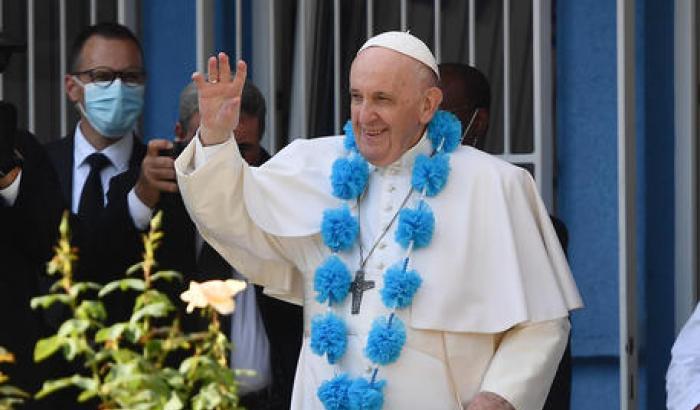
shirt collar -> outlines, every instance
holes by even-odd
[[[101,151],[110,161],[111,165],[115,167],[119,173],[128,169],[129,161],[133,147],[133,131],[126,135]],[[93,153],[98,152],[87,140],[80,128],[80,121],[76,127],[75,136],[75,153],[74,162],[76,167],[83,165],[87,157]]]

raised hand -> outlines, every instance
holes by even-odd
[[[207,81],[202,73],[197,72],[191,76],[197,87],[199,96],[200,130],[200,140],[205,145],[219,144],[227,140],[237,125],[239,120],[241,96],[247,73],[247,68],[245,62],[239,61],[236,68],[235,78],[232,76],[229,58],[225,53],[220,52],[217,57],[209,57]]]

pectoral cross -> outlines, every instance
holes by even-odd
[[[354,281],[351,284],[352,300],[352,304],[351,313],[354,315],[359,314],[363,293],[368,290],[374,288],[376,282],[372,281],[364,281],[365,273],[363,269],[360,269],[356,272]]]

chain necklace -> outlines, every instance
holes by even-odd
[[[366,192],[366,189],[361,196],[357,199],[358,218],[358,227],[359,263],[359,267],[355,274],[353,282],[351,283],[350,292],[352,293],[351,314],[359,314],[361,306],[362,297],[364,292],[375,287],[375,281],[365,281],[365,266],[379,244],[388,232],[398,216],[400,212],[405,206],[414,190],[412,186],[405,196],[396,212],[386,226],[382,230],[380,234],[371,247],[366,257],[363,256],[363,252],[361,224],[361,202]]]

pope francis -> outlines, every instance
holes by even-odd
[[[546,211],[528,172],[460,143],[461,129],[454,115],[437,110],[442,98],[436,59],[422,41],[406,32],[386,32],[369,39],[356,54],[350,70],[351,117],[342,136],[295,141],[260,168],[249,167],[240,157],[232,131],[238,123],[241,91],[247,66],[239,61],[234,76],[225,53],[208,59],[208,73],[192,75],[199,91],[201,129],[176,162],[178,183],[186,205],[202,236],[240,272],[278,298],[305,305],[304,339],[297,370],[292,401],[292,409],[541,409],[569,335],[568,311],[581,306],[581,300]]]

